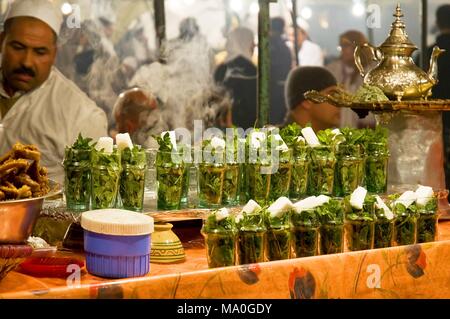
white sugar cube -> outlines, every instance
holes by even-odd
[[[329,197],[325,195],[321,195],[317,197],[316,196],[316,201],[317,207],[322,206],[324,204],[329,202],[330,201],[330,197]]]
[[[117,134],[116,137],[116,144],[119,151],[121,151],[127,148],[133,149],[133,144],[129,134],[127,133],[123,133],[125,134]]]
[[[400,203],[406,207],[404,208],[407,208],[416,201],[417,197],[416,193],[412,191],[405,191],[396,201],[396,203]]]
[[[244,212],[250,215],[260,210],[261,210],[261,206],[256,202],[253,200],[249,200],[247,204],[243,207],[242,212]]]
[[[417,200],[416,198],[417,205],[424,206],[433,198],[434,194],[432,187],[425,186],[419,185],[419,186],[415,192]]]
[[[350,203],[352,207],[359,210],[363,209],[363,206],[365,198],[367,194],[367,190],[366,189],[362,187],[358,187],[351,195],[350,199]]]
[[[114,142],[112,138],[110,137],[100,137],[95,147],[96,150],[100,151],[103,149],[104,152],[108,154],[114,153],[113,152],[113,146]]]
[[[375,204],[377,208],[385,210],[384,211],[384,213],[386,217],[390,220],[391,220],[395,217],[394,216],[392,212],[389,208],[384,202],[379,195],[376,195],[375,198],[376,198],[376,202]]]
[[[302,129],[301,132],[303,136],[306,140],[309,146],[318,146],[320,145],[320,141],[319,141],[317,136],[311,127],[306,127]]]
[[[280,197],[273,203],[271,205],[268,209],[268,213],[269,212],[271,217],[281,217],[281,216],[292,208],[292,203],[288,198],[284,197]]]
[[[220,221],[228,217],[229,216],[229,212],[227,208],[223,208],[219,209],[216,213],[216,220],[219,221]]]
[[[294,204],[293,207],[297,213],[301,213],[303,211],[315,208],[317,205],[317,200],[316,196],[312,196],[307,198],[306,198]]]

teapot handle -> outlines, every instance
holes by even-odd
[[[361,60],[361,53],[363,48],[369,48],[372,55],[374,61],[380,62],[383,58],[383,54],[381,50],[379,48],[375,47],[368,43],[366,43],[362,45],[357,45],[354,52],[354,57],[355,63],[362,77],[365,77],[366,74],[363,66]]]

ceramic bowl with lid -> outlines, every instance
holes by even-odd
[[[81,217],[81,225],[84,230],[84,248],[86,256],[86,267],[88,272],[99,277],[114,278],[124,278],[144,276],[150,271],[150,261],[151,235],[154,230],[154,223],[153,218],[140,213],[125,210],[115,209],[104,209],[90,211],[83,213]]]
[[[173,263],[183,262],[185,259],[185,252],[182,244],[179,238],[172,230],[173,224],[169,223],[155,223],[155,232],[153,233],[151,247],[151,262],[164,264]]]

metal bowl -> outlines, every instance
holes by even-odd
[[[50,191],[47,195],[40,197],[18,200],[0,201],[0,244],[21,244],[26,243],[33,230],[42,209],[44,201],[47,198],[55,196],[61,193],[62,189],[61,185],[53,181],[50,181]]]

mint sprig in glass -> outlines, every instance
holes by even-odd
[[[159,148],[156,159],[157,175],[157,206],[158,210],[176,210],[180,208],[181,201],[185,179],[185,173],[186,167],[183,158],[182,152],[176,150],[172,144],[169,133],[168,132],[161,136],[157,136],[156,138],[158,142]]]
[[[411,245],[416,243],[417,237],[417,219],[418,211],[417,206],[415,200],[405,199],[401,197],[408,192],[403,193],[400,197],[399,194],[393,194],[389,196],[392,203],[391,205],[395,216],[394,227],[393,245],[397,246],[406,245]]]
[[[334,194],[338,197],[343,197],[350,194],[359,186],[363,186],[364,172],[364,162],[362,142],[365,134],[365,130],[360,130],[345,128],[341,130],[344,140],[336,146],[336,156],[337,160],[335,172],[335,183]]]
[[[264,221],[264,216],[261,210],[252,214],[242,213],[237,223],[238,233],[238,248],[237,252],[238,256],[238,261],[239,265],[257,263],[265,261],[266,241],[266,234],[267,230]]]
[[[289,148],[292,152],[292,164],[289,197],[292,199],[301,199],[307,195],[310,164],[309,146],[307,148],[306,142],[301,133],[301,127],[296,122],[283,127],[280,131],[280,135]]]
[[[198,175],[198,190],[199,206],[205,208],[219,208],[222,204],[222,199],[224,190],[226,165],[225,160],[225,149],[223,146],[217,147],[211,143],[214,139],[204,141],[203,148],[203,161],[199,164]],[[223,139],[217,139],[219,140],[224,142]]]
[[[362,209],[358,209],[352,206],[350,202],[350,196],[345,197],[344,201],[345,209],[345,222],[347,246],[350,251],[368,250],[373,248],[374,240],[374,225],[375,219],[374,208],[375,198],[371,195],[366,195]]]
[[[84,138],[80,133],[74,144],[65,148],[65,154],[63,162],[65,175],[64,186],[64,190],[66,202],[66,206],[68,210],[76,212],[82,212],[90,209],[91,183],[91,153],[95,145],[90,138]]]
[[[417,243],[424,243],[436,241],[437,235],[438,208],[437,199],[435,195],[431,197],[426,199],[427,201],[425,205],[421,205],[417,204],[418,211],[417,226]]]
[[[291,184],[292,164],[292,150],[285,144],[283,140],[278,140],[273,136],[280,136],[278,135],[272,135],[270,139],[270,152],[272,168],[272,171],[270,179],[270,188],[269,201],[274,201],[281,197],[285,197],[289,196],[290,184]]]
[[[242,169],[241,164],[239,158],[239,147],[241,147],[238,137],[237,132],[234,132],[232,139],[229,141],[227,140],[225,153],[226,157],[226,166],[225,170],[223,192],[222,201],[223,205],[229,206],[233,206],[238,204],[240,192],[240,188]]]
[[[291,214],[290,222],[291,238],[291,244],[294,256],[297,258],[315,256],[318,254],[319,227],[320,225],[319,219],[315,209],[309,209],[298,211],[294,209]]]
[[[387,129],[377,126],[376,130],[366,130],[365,145],[366,156],[365,173],[365,182],[367,189],[370,193],[382,194],[387,192],[388,174],[388,165],[390,153],[389,154],[388,137]]]
[[[233,216],[227,214],[223,217],[221,216],[221,210],[210,213],[208,216],[203,222],[201,233],[203,235],[205,242],[207,254],[207,259],[209,268],[232,266],[236,264],[236,250],[237,230],[234,218]]]
[[[126,148],[122,150],[121,159],[123,169],[121,174],[120,185],[120,196],[123,208],[128,210],[141,212],[143,211],[143,207],[145,184],[146,165],[147,163],[145,150],[136,145],[132,148],[134,149]]]
[[[288,259],[291,257],[290,228],[290,210],[281,213],[277,215],[272,215],[268,209],[265,209],[263,215],[264,213],[265,222],[267,230],[267,259],[271,261]]]
[[[116,207],[116,204],[119,192],[119,183],[122,170],[121,161],[121,154],[115,146],[112,153],[108,153],[103,150],[98,150],[94,149],[91,153],[92,173],[92,184],[91,188],[92,202],[92,209],[99,209],[112,208]]]
[[[341,200],[330,199],[330,201],[316,208],[317,214],[320,221],[320,254],[322,255],[340,253],[344,252],[344,210]]]

